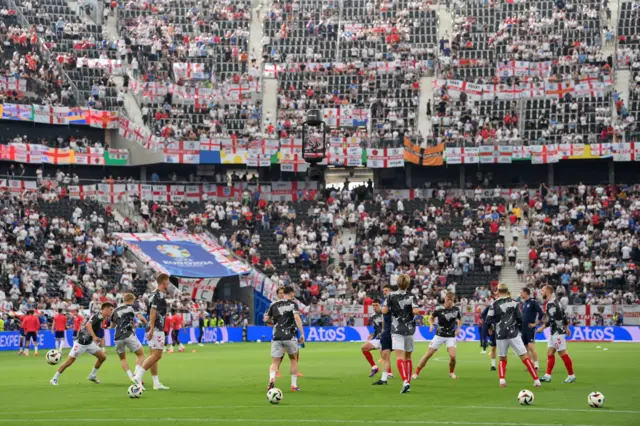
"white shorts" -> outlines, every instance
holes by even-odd
[[[406,352],[414,352],[414,336],[412,335],[408,336],[406,335],[392,334],[392,350],[400,350]]]
[[[510,346],[516,354],[516,355],[521,356],[527,353],[527,350],[524,344],[520,335],[517,336],[517,337],[509,339],[497,339],[497,351],[499,357],[506,357]]]
[[[131,335],[121,340],[116,340],[115,343],[116,352],[119,354],[124,354],[127,348],[134,353],[140,349],[142,345],[138,339],[135,334],[131,334]],[[154,340],[155,338],[155,331],[154,333]]]
[[[271,356],[274,358],[279,358],[283,356],[285,352],[290,355],[295,355],[298,351],[298,342],[296,338],[292,340],[275,340],[271,342]]]
[[[443,337],[435,335],[429,345],[429,348],[436,350],[440,349],[439,348],[442,344],[446,344],[447,349],[452,347],[455,348],[457,344],[457,341],[455,337]]]
[[[563,351],[567,349],[566,336],[565,334],[554,334],[552,335],[551,335],[548,341],[548,348],[552,348],[556,350],[557,351]]]
[[[367,342],[373,346],[375,350],[377,350],[381,348],[381,344],[379,339],[374,339]]]
[[[163,350],[165,347],[165,335],[164,331],[162,331],[154,330],[154,332],[152,338],[148,343],[151,350]]]
[[[86,352],[92,355],[96,354],[97,352],[102,351],[95,342],[91,342],[90,344],[86,345],[81,345],[76,341],[73,346],[68,357],[77,358]]]

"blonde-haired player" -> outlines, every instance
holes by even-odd
[[[444,304],[437,306],[429,318],[430,331],[432,333],[437,319],[437,331],[429,346],[427,353],[422,357],[418,365],[416,372],[413,376],[413,379],[417,379],[421,371],[426,365],[428,361],[443,344],[445,344],[450,358],[449,364],[450,370],[449,374],[452,379],[456,379],[455,371],[456,361],[456,346],[457,342],[456,337],[460,334],[461,330],[462,322],[460,309],[454,305],[455,294],[452,292],[447,292],[445,298]]]
[[[123,369],[131,381],[135,375],[131,371],[126,358],[126,352],[127,348],[136,355],[135,374],[138,373],[144,361],[144,351],[142,346],[135,333],[135,326],[134,321],[136,317],[143,323],[148,324],[143,315],[136,311],[133,306],[136,299],[132,293],[126,293],[123,298],[124,303],[116,308],[112,314],[112,319],[115,325],[115,347]]]

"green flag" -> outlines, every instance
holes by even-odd
[[[105,165],[127,165],[128,159],[128,150],[118,149],[109,149],[104,151]]]

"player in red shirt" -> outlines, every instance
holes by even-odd
[[[25,356],[29,356],[29,350],[30,342],[33,342],[34,348],[34,356],[38,356],[38,332],[41,326],[40,321],[38,317],[34,315],[34,310],[28,310],[26,315],[22,318],[21,324],[24,330],[25,336]]]
[[[171,335],[172,339],[172,346],[169,350],[170,353],[174,352],[174,348],[178,343],[179,347],[179,352],[184,352],[184,346],[180,343],[179,338],[179,333],[182,327],[183,321],[182,315],[176,312],[176,310],[172,310],[172,314],[170,318],[171,325],[172,329]]]
[[[62,309],[58,309],[58,314],[54,316],[52,324],[52,330],[54,330],[55,336],[55,344],[56,349],[61,353],[65,339],[65,334],[67,326],[67,316],[64,314]]]
[[[81,316],[79,312],[76,312],[73,318],[73,339],[75,340],[81,328],[84,323],[84,317]]]
[[[165,317],[164,328],[165,337],[164,335],[165,342],[165,346],[163,350],[163,352],[172,352],[172,348],[167,349],[168,345],[168,339],[172,326],[171,315],[168,314],[166,318]]]

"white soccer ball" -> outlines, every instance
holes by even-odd
[[[531,405],[533,404],[535,399],[534,395],[531,391],[527,390],[521,390],[519,393],[517,398],[519,403],[522,405]]]
[[[143,390],[141,386],[134,384],[132,384],[128,389],[127,393],[129,397],[130,398],[134,399],[139,398],[143,395]]]
[[[605,401],[605,397],[602,393],[598,392],[593,392],[588,395],[588,403],[590,407],[595,408],[600,408],[604,406]]]
[[[261,339],[257,339],[256,343],[257,341],[257,343],[261,343]]]
[[[283,394],[281,390],[277,388],[273,388],[267,391],[267,398],[270,403],[273,404],[279,404],[283,397]]]
[[[52,365],[56,365],[60,362],[62,358],[62,354],[58,351],[54,349],[47,351],[45,358],[48,364]]]

